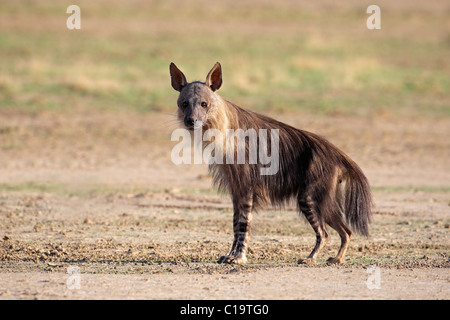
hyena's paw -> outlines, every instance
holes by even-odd
[[[327,263],[330,264],[340,264],[344,262],[342,258],[332,257],[331,257],[327,259]]]
[[[224,256],[221,256],[218,261],[219,264],[225,263],[228,264],[246,264],[247,260],[245,256],[235,256],[228,255]]]
[[[301,258],[296,262],[299,264],[315,264],[316,262],[317,261],[313,258]]]

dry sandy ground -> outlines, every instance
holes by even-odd
[[[361,268],[301,268],[293,266],[256,269],[250,272],[223,275],[173,274],[80,274],[80,288],[76,289],[67,274],[59,273],[11,273],[1,283],[8,289],[3,292],[1,298],[6,299],[16,298],[23,299],[166,299],[230,299],[237,300],[250,299],[254,300],[265,299],[450,299],[450,294],[448,269],[435,269],[431,272],[423,269],[411,270],[381,269],[379,286],[368,277],[372,276]]]
[[[338,235],[331,233],[332,239],[320,256],[316,266],[296,266],[295,261],[309,253],[314,243],[313,231],[297,215],[294,207],[264,210],[254,218],[255,227],[250,245],[249,264],[245,266],[217,265],[216,259],[228,251],[232,238],[231,205],[227,195],[217,195],[211,186],[205,165],[175,166],[169,158],[174,143],[170,141],[170,133],[176,126],[170,115],[88,111],[74,114],[47,111],[34,114],[4,113],[0,119],[0,286],[0,299],[327,299],[450,299],[449,251],[450,199],[450,140],[450,121],[445,118],[398,118],[388,115],[366,118],[327,117],[302,114],[278,114],[277,118],[301,128],[321,134],[346,151],[365,171],[373,187],[376,207],[369,238],[354,236],[344,266],[329,266],[324,262],[338,250]],[[72,288],[78,278],[80,289]]]

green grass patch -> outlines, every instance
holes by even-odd
[[[373,186],[371,187],[373,191],[394,192],[423,192],[432,193],[441,192],[446,193],[450,192],[450,186]]]
[[[144,195],[148,193],[168,193],[192,195],[217,195],[218,193],[217,189],[213,188],[182,188],[178,189],[156,188],[149,188],[144,186],[124,185],[116,186],[101,184],[73,184],[53,182],[43,182],[27,181],[29,182],[15,183],[0,183],[0,192],[25,192],[44,193],[55,194],[65,196],[94,196],[111,194],[134,195]]]
[[[224,85],[219,94],[246,108],[265,110],[301,110],[315,113],[368,115],[386,113],[441,117],[450,115],[450,77],[448,34],[442,27],[448,19],[445,9],[427,7],[427,15],[419,6],[411,6],[406,0],[391,8],[386,2],[382,9],[390,13],[383,16],[383,29],[369,32],[364,24],[367,17],[364,6],[351,3],[331,8],[323,4],[306,5],[291,1],[251,4],[235,1],[205,6],[203,2],[181,3],[173,0],[156,2],[134,1],[130,4],[118,1],[80,2],[83,29],[71,31],[65,27],[67,4],[46,0],[35,3],[7,0],[0,3],[0,18],[2,22],[0,35],[0,109],[21,109],[25,110],[90,108],[173,111],[177,95],[170,86],[168,67],[172,60],[184,71],[189,80],[202,80],[215,62],[221,61],[224,73]]]

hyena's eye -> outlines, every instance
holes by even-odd
[[[187,108],[189,104],[188,101],[184,101],[181,106],[181,107],[183,110]]]
[[[205,102],[201,102],[201,106],[204,108],[205,108],[209,105]]]

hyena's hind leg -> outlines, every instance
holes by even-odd
[[[341,245],[336,257],[331,257],[326,261],[329,263],[336,264],[344,262],[346,252],[352,233],[350,229],[346,224],[343,219],[342,215],[337,213],[330,219],[326,221],[328,225],[332,228],[337,231],[341,239]]]
[[[330,257],[326,262],[333,264],[343,263],[345,258],[346,251],[351,237],[353,233],[345,222],[344,213],[344,199],[341,186],[339,184],[336,189],[335,200],[336,206],[333,207],[331,211],[331,215],[326,217],[325,222],[332,228],[337,231],[341,239],[341,245],[337,254],[336,257]]]
[[[316,234],[316,242],[315,246],[312,251],[307,258],[300,258],[297,263],[300,264],[313,264],[316,262],[315,258],[320,249],[325,245],[329,238],[329,236],[324,226],[319,217],[319,215],[314,202],[312,200],[309,196],[305,198],[299,196],[298,203],[298,207],[301,212],[305,217],[312,227]]]
[[[250,223],[252,219],[253,199],[253,195],[249,194],[247,197],[233,196],[233,220],[234,240],[230,251],[227,255],[219,257],[218,263],[246,264],[247,260],[246,256],[250,234]]]

